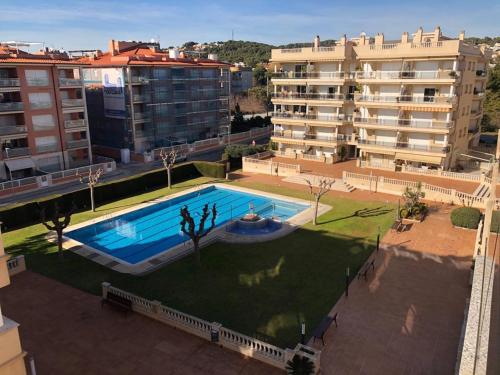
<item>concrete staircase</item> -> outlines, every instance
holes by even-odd
[[[490,192],[489,185],[484,183],[483,183],[478,186],[478,187],[473,193],[474,196],[481,198],[487,198],[490,196]]]
[[[283,181],[303,185],[307,185],[306,179],[312,183],[312,185],[317,187],[321,178],[325,178],[335,180],[331,190],[346,192],[351,192],[356,189],[352,186],[345,183],[342,178],[336,178],[316,175],[301,173],[302,174],[287,177],[283,179]]]

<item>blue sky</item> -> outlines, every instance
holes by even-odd
[[[440,25],[445,35],[456,36],[460,30],[466,29],[466,36],[500,36],[500,2],[492,0],[458,1],[443,0],[437,1],[422,0],[418,1],[398,0],[361,1],[313,0],[290,1],[262,0],[239,1],[213,0],[194,1],[180,0],[120,0],[107,1],[103,0],[28,0],[18,1],[0,0],[0,40],[21,40],[45,42],[47,46],[69,49],[106,49],[107,41],[112,38],[124,40],[148,40],[159,36],[162,46],[177,45],[190,40],[200,42],[230,39],[232,29],[237,40],[251,40],[274,44],[309,41],[318,33],[323,39],[338,38],[345,33],[348,37],[357,36],[362,30],[371,35],[377,32],[383,32],[387,38],[399,38],[402,31],[414,32],[421,25],[426,30],[432,30],[436,25]]]

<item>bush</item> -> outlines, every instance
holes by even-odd
[[[56,201],[61,204],[66,205],[70,202],[74,203],[77,209],[82,210],[86,209],[90,207],[90,198],[88,189],[84,189],[65,194],[56,194],[26,203],[6,206],[0,209],[0,220],[4,231],[23,227],[41,222],[39,214],[40,207],[53,205]],[[142,193],[146,191],[160,188],[167,185],[166,171],[162,168],[156,170],[147,172],[122,179],[100,184],[96,186],[94,191],[96,204],[102,204]],[[199,161],[201,162],[186,163],[177,165],[172,169],[172,181],[179,182],[202,176],[217,178],[225,178],[224,164]]]
[[[496,233],[499,228],[500,222],[500,211],[493,211],[491,227],[490,231]],[[499,232],[500,234],[500,229]]]
[[[240,158],[244,156],[252,155],[258,153],[266,151],[268,147],[267,145],[258,145],[252,146],[254,145],[240,144],[234,144],[226,146],[224,153],[224,157],[235,158]]]
[[[462,227],[472,229],[477,229],[481,217],[481,213],[479,209],[470,207],[460,207],[462,208],[457,208],[452,211],[451,216],[451,221],[454,226]]]

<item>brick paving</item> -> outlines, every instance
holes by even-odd
[[[430,176],[387,171],[378,169],[364,168],[356,167],[356,160],[351,160],[344,162],[332,164],[328,164],[311,161],[300,160],[296,160],[288,158],[274,157],[275,161],[292,164],[300,164],[302,168],[302,172],[342,178],[342,172],[345,171],[369,175],[371,173],[375,176],[381,176],[403,180],[414,181],[419,181],[446,188],[452,188],[465,193],[473,193],[475,189],[480,185],[476,182],[470,182]]]
[[[182,375],[201,374],[226,375],[283,374],[285,372],[234,352],[223,349],[206,341],[156,321],[134,313],[127,316],[108,307],[101,310],[99,297],[81,291],[34,273],[27,271],[13,277],[11,286],[0,289],[0,297],[3,313],[20,324],[20,332],[23,348],[34,356],[38,374],[56,375],[61,374],[75,375],[82,374],[142,374]]]
[[[322,352],[321,366],[324,374],[409,374],[453,374],[458,348],[466,300],[470,294],[469,279],[472,251],[476,232],[454,228],[449,221],[450,207],[436,207],[435,211],[422,223],[415,224],[408,232],[398,234],[390,231],[383,239],[384,249],[374,255],[376,260],[376,271],[369,273],[367,281],[355,279],[351,284],[349,298],[342,297],[332,311],[339,314],[339,326],[330,328],[325,337],[326,344]],[[320,342],[316,340],[315,347],[321,347]]]

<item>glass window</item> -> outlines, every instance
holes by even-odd
[[[27,70],[25,71],[25,75],[27,82],[28,86],[48,86],[49,84],[48,70]]]
[[[52,104],[51,101],[51,97],[49,93],[47,92],[42,92],[40,93],[29,93],[29,101],[31,109],[40,109],[51,108]]]
[[[34,130],[46,130],[53,129],[55,126],[53,115],[49,114],[47,115],[40,115],[32,116],[32,121]]]

